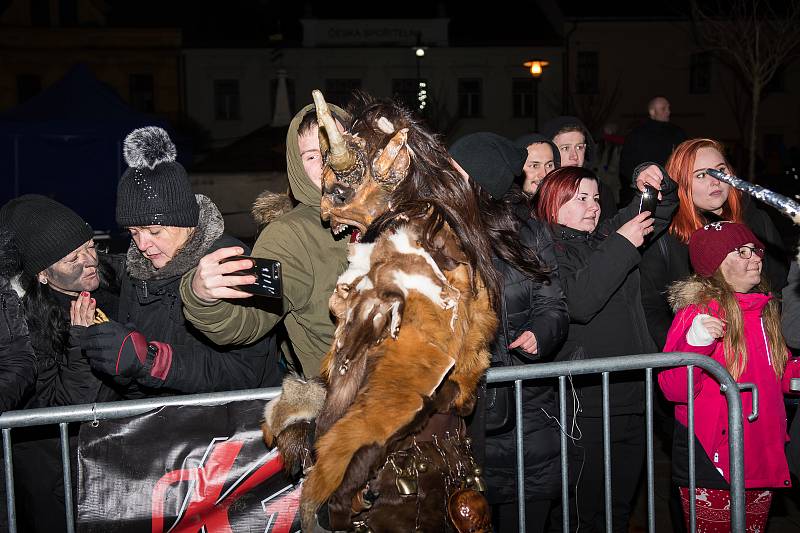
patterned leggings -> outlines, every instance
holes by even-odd
[[[731,531],[730,500],[730,494],[727,490],[696,488],[695,495],[697,533],[727,533]],[[766,528],[773,493],[768,490],[745,490],[746,533],[763,533]],[[680,487],[681,500],[688,530],[689,515],[690,511],[689,507],[690,503],[687,487]]]

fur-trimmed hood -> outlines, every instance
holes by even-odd
[[[224,220],[216,205],[207,197],[200,194],[195,194],[200,210],[198,224],[187,242],[174,258],[161,269],[156,269],[150,261],[138,249],[135,242],[131,241],[127,256],[127,272],[134,278],[140,280],[161,280],[180,276],[195,267],[212,246],[224,232]]]
[[[677,281],[668,288],[668,300],[674,312],[690,305],[703,305],[716,298],[716,294],[710,293],[708,286],[701,281],[698,277],[693,275],[692,277]]]
[[[280,216],[287,213],[293,209],[292,201],[288,194],[284,193],[276,193],[265,189],[256,199],[253,204],[251,211],[252,216],[260,227],[266,226],[275,219]]]

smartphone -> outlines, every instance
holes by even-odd
[[[223,263],[231,261],[242,260],[249,260],[253,262],[253,267],[237,271],[226,275],[233,276],[254,275],[257,281],[253,284],[236,285],[234,288],[251,294],[273,298],[282,298],[282,287],[281,264],[279,261],[242,255],[243,256],[233,256],[222,261]]]
[[[658,204],[658,190],[649,185],[645,185],[645,189],[642,193],[638,212],[648,211],[651,215],[655,215],[655,210]]]

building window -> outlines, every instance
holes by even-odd
[[[353,92],[361,89],[361,79],[325,79],[325,97],[328,102],[344,107],[350,102]]]
[[[707,94],[710,92],[711,78],[711,56],[710,52],[693,53],[690,58],[690,94]]]
[[[78,14],[78,4],[77,0],[59,0],[59,22],[62,27],[74,27],[79,25]]]
[[[51,25],[50,8],[50,4],[49,0],[31,0],[30,5],[31,25],[35,27],[48,27]]]
[[[22,74],[17,76],[17,100],[19,104],[27,101],[40,93],[42,88],[41,83],[41,76],[30,74]]]
[[[420,90],[427,85],[426,79],[409,78],[411,79],[392,79],[392,94],[395,99],[399,99],[407,108],[414,110],[419,110],[420,106]]]
[[[582,51],[577,53],[577,76],[576,85],[577,93],[582,94],[597,94],[599,91],[599,59],[598,52],[588,51]]]
[[[240,119],[240,95],[239,80],[214,80],[214,100],[215,110],[214,115],[216,120],[236,120]]]
[[[458,79],[458,113],[460,117],[465,118],[478,117],[482,116],[482,79],[472,78],[468,79]]]
[[[512,83],[512,116],[516,118],[530,118],[534,116],[535,96],[534,78],[529,77],[524,78],[513,78]]]
[[[151,113],[155,111],[154,98],[154,79],[152,74],[132,74],[129,78],[129,83],[130,103],[133,108],[142,112]]]

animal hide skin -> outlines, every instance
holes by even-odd
[[[383,235],[373,244],[355,246],[351,254],[351,268],[341,276],[330,305],[339,321],[332,348],[323,364],[329,392],[318,420],[317,462],[303,485],[303,501],[315,507],[327,500],[341,484],[354,456],[360,449],[377,445],[381,448],[403,428],[410,425],[427,400],[433,396],[446,380],[455,384],[452,400],[440,408],[444,413],[452,407],[467,412],[471,409],[476,383],[490,362],[486,343],[496,328],[496,318],[484,290],[472,295],[469,266],[463,264],[451,271],[441,271],[428,253],[416,244],[417,236],[413,227],[405,226],[392,235]],[[367,479],[351,481],[357,486]]]

